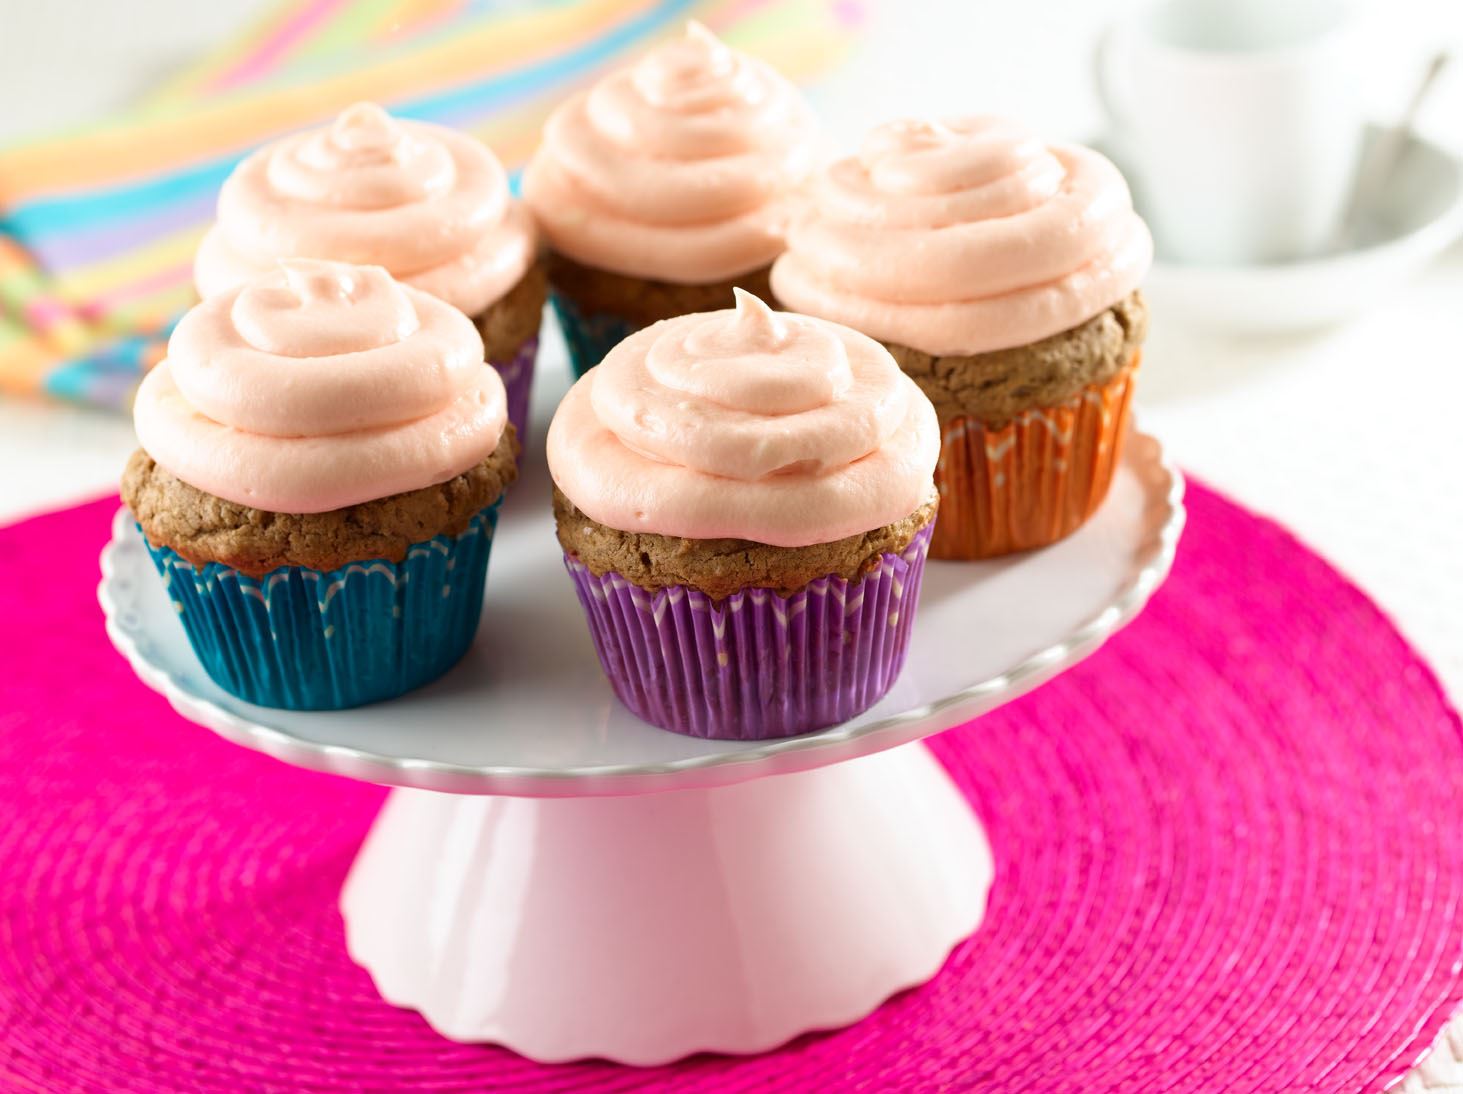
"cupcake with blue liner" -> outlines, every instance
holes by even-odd
[[[815,165],[817,128],[808,105],[789,81],[761,62],[726,47],[701,25],[691,22],[683,37],[663,44],[562,105],[547,121],[541,144],[524,173],[523,192],[547,243],[550,290],[576,373],[581,375],[624,337],[656,321],[688,313],[730,308],[734,286],[767,297],[769,266],[781,251],[794,189]]]
[[[808,732],[851,719],[888,692],[905,661],[938,499],[932,479],[941,441],[934,408],[879,343],[836,324],[772,310],[738,289],[736,308],[664,321],[632,335],[575,384],[558,409],[547,436],[558,536],[602,666],[621,701],[644,720],[673,731],[712,739],[766,739]]]
[[[121,488],[192,645],[207,673],[229,694],[260,705],[296,709],[338,709],[393,697],[440,676],[464,654],[476,633],[498,505],[516,474],[517,445],[501,378],[484,364],[482,341],[469,319],[428,293],[396,283],[383,268],[294,259],[244,286],[212,296],[183,317],[170,340],[168,357],[145,377],[134,404],[140,448],[129,461]]]
[[[437,296],[470,317],[480,330],[488,362],[500,372],[508,394],[509,418],[523,440],[547,286],[532,215],[510,195],[506,173],[493,153],[475,137],[445,127],[393,117],[374,103],[357,103],[327,125],[274,140],[246,158],[225,181],[218,200],[217,221],[202,240],[195,260],[194,281],[202,298],[232,288],[272,270],[279,259],[300,257],[382,266],[401,282]]]

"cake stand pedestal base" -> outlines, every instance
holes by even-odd
[[[710,789],[688,789],[632,796],[534,799],[395,789],[364,843],[341,894],[349,951],[390,1003],[419,1010],[434,1029],[455,1041],[499,1043],[541,1062],[597,1057],[638,1065],[665,1063],[701,1050],[746,1054],[770,1049],[805,1031],[841,1027],[868,1014],[891,994],[926,981],[981,920],[993,871],[989,849],[970,807],[926,748],[912,744],[842,763]]]

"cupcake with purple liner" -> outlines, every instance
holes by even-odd
[[[273,270],[278,259],[301,257],[383,267],[398,280],[442,299],[474,320],[484,341],[487,361],[499,372],[507,389],[509,418],[523,439],[547,285],[532,217],[510,196],[505,172],[494,154],[476,138],[444,127],[394,118],[372,103],[359,103],[345,110],[331,124],[273,141],[246,158],[225,181],[218,200],[217,222],[203,239],[194,262],[195,285],[204,298]]]
[[[653,322],[693,312],[731,308],[734,286],[767,297],[769,264],[780,254],[794,190],[815,165],[817,127],[811,110],[793,84],[764,63],[728,48],[701,24],[690,22],[683,36],[656,46],[632,65],[617,69],[558,108],[545,125],[542,141],[523,176],[523,194],[546,238],[552,298],[577,374],[581,375],[625,336]]]
[[[288,259],[275,272],[209,298],[182,318],[170,340],[168,357],[143,379],[134,406],[140,448],[127,465],[121,487],[192,646],[208,674],[226,691],[255,704],[296,709],[338,709],[398,695],[447,671],[469,647],[477,628],[498,504],[516,474],[517,448],[501,378],[484,364],[481,340],[467,317],[431,295],[396,283],[382,268]]]
[[[904,663],[938,499],[932,480],[940,441],[935,409],[877,342],[834,323],[772,310],[738,289],[735,309],[689,315],[655,324],[623,341],[570,389],[547,435],[558,535],[603,667],[621,701],[644,720],[679,733],[720,739],[766,739],[808,732],[856,717],[886,694]]]

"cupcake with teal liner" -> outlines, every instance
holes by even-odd
[[[816,164],[817,128],[810,109],[792,84],[764,63],[728,48],[700,24],[691,22],[682,37],[659,46],[559,107],[547,121],[541,144],[524,173],[523,192],[547,243],[551,294],[577,374],[581,375],[623,338],[654,322],[688,313],[730,308],[734,286],[767,297],[769,266],[781,251],[794,189]]]
[[[856,717],[885,695],[904,665],[938,501],[932,478],[941,442],[934,408],[877,342],[835,323],[771,310],[755,296],[736,290],[736,308],[663,321],[630,336],[573,386],[557,411],[547,439],[558,536],[602,666],[621,702],[644,720],[675,732],[718,739],[767,739],[809,732]]]
[[[195,653],[220,688],[253,704],[294,709],[339,709],[394,697],[440,676],[463,656],[476,634],[498,505],[516,474],[517,444],[502,379],[484,364],[482,340],[465,315],[435,297],[396,282],[384,269],[302,259],[282,261],[273,272],[210,297],[187,314],[171,336],[167,357],[143,379],[133,409],[140,446],[124,472],[122,490]]]
[[[487,361],[501,373],[508,394],[509,418],[524,437],[547,284],[532,216],[510,194],[505,171],[491,151],[473,136],[436,125],[395,118],[373,103],[357,103],[327,125],[278,139],[248,156],[229,177],[220,191],[216,222],[203,239],[194,262],[195,283],[202,298],[235,287],[273,269],[278,259],[301,257],[385,267],[397,280],[438,297],[473,319],[484,342]]]

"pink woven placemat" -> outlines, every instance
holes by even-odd
[[[932,983],[896,998],[862,1023],[755,1059],[700,1057],[673,1068],[640,1071],[599,1063],[543,1068],[499,1049],[451,1044],[433,1035],[418,1016],[386,1006],[344,952],[335,895],[382,796],[382,790],[295,770],[230,745],[178,719],[110,650],[95,602],[96,559],[116,501],[102,501],[0,531],[0,629],[6,643],[0,687],[0,1078],[8,1089],[48,1090],[579,1089],[965,1089],[1011,1090],[1381,1088],[1426,1049],[1463,992],[1463,740],[1432,676],[1367,599],[1280,529],[1195,486],[1188,529],[1173,577],[1138,621],[1086,663],[1031,696],[934,742],[987,824],[998,867],[987,922]]]

